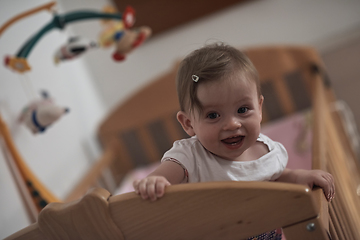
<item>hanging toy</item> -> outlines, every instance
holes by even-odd
[[[115,42],[116,49],[113,55],[113,59],[116,61],[120,61],[124,60],[126,55],[130,53],[133,50],[141,45],[151,34],[151,29],[148,27],[144,26],[136,29],[125,29],[125,30],[121,32],[117,32],[115,35],[116,43]]]
[[[99,39],[98,41],[100,46],[106,48],[111,46],[115,44],[116,39],[115,35],[119,32],[121,32],[125,29],[129,29],[130,28],[134,25],[135,21],[135,11],[131,6],[127,6],[123,14],[122,19],[119,20],[115,19],[106,19],[102,20],[104,26],[104,30],[99,34]],[[112,14],[116,13],[116,10],[112,7],[108,6],[103,9],[104,13]]]
[[[19,122],[23,123],[31,130],[33,134],[44,132],[51,124],[55,122],[63,115],[69,111],[69,109],[55,105],[52,98],[50,98],[47,92],[43,90],[42,94],[42,98],[32,102],[23,109],[19,117]]]
[[[151,33],[151,28],[144,26],[137,28],[131,29],[135,22],[135,11],[132,7],[128,6],[125,10],[123,14],[122,21],[114,20],[107,20],[105,23],[105,28],[102,32],[99,37],[99,45],[103,47],[108,47],[115,44],[115,51],[113,54],[113,59],[116,61],[123,61],[127,55],[133,50],[141,45],[146,39],[150,37]],[[112,12],[109,9],[108,12]]]
[[[94,41],[89,40],[82,37],[76,36],[78,37],[73,37],[69,38],[68,43],[67,43],[63,46],[55,53],[54,60],[55,64],[58,64],[60,61],[69,60],[79,56],[83,54],[90,49],[97,48],[98,44]]]

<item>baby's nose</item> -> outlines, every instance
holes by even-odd
[[[235,130],[239,128],[241,128],[242,125],[240,119],[236,117],[233,117],[229,119],[226,123],[224,127],[224,130]]]

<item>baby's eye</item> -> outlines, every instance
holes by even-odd
[[[207,118],[214,119],[218,118],[220,115],[219,114],[214,112],[215,113],[209,113],[207,116]]]
[[[242,107],[238,109],[238,113],[246,113],[248,110],[248,108],[246,107]]]

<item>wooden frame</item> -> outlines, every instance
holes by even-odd
[[[304,186],[292,184],[268,182],[217,182],[175,185],[167,188],[165,196],[156,202],[145,201],[133,192],[120,195],[112,196],[107,190],[100,188],[93,189],[80,199],[65,203],[51,203],[42,210],[36,223],[10,236],[6,239],[134,239],[243,239],[282,226],[287,240],[314,239],[318,240],[327,239],[360,239],[360,198],[357,192],[360,185],[360,169],[358,161],[351,152],[351,148],[337,113],[331,110],[330,105],[335,101],[335,97],[328,83],[322,65],[313,65],[305,71],[313,79],[308,82],[312,97],[313,115],[313,169],[320,169],[331,172],[335,178],[336,198],[329,204],[326,200],[321,189],[310,190]],[[102,160],[88,179],[96,179],[98,168],[108,166],[116,154],[118,143],[114,140],[106,145],[105,165]],[[86,184],[75,191],[82,192],[86,188]]]
[[[36,239],[132,239],[157,239],[161,240],[176,239],[242,239],[283,226],[287,239],[312,239],[323,240],[328,239],[326,231],[321,222],[318,209],[314,200],[314,194],[321,191],[317,190],[313,193],[306,187],[299,185],[283,183],[263,182],[215,182],[211,183],[196,183],[170,186],[163,198],[155,202],[143,201],[135,192],[112,196],[106,190],[99,188],[92,190],[80,200],[69,203],[53,203],[48,206],[40,213],[38,222],[5,239],[31,240]]]

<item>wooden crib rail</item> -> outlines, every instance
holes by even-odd
[[[282,226],[288,240],[312,239],[323,240],[328,239],[326,232],[319,223],[319,212],[314,200],[313,192],[301,185],[273,182],[209,182],[175,185],[168,187],[164,197],[154,202],[143,200],[133,192],[109,197],[110,193],[100,188],[92,190],[81,199],[70,203],[52,203],[45,207],[39,216],[38,222],[10,236],[5,240],[60,239],[127,239],[131,240],[152,239],[162,240],[177,239],[244,239]]]
[[[333,175],[335,180],[336,194],[335,198],[329,206],[321,193],[316,196],[320,211],[323,227],[328,230],[333,240],[341,239],[354,240],[360,239],[360,197],[357,192],[360,186],[360,177],[359,164],[358,160],[353,157],[356,155],[350,152],[352,151],[342,125],[337,119],[339,119],[337,112],[332,111],[330,107],[335,100],[334,95],[330,87],[324,84],[322,73],[319,70],[313,73],[318,76],[314,79],[313,86],[313,116],[314,120],[313,124],[313,169],[321,169],[329,172]]]

